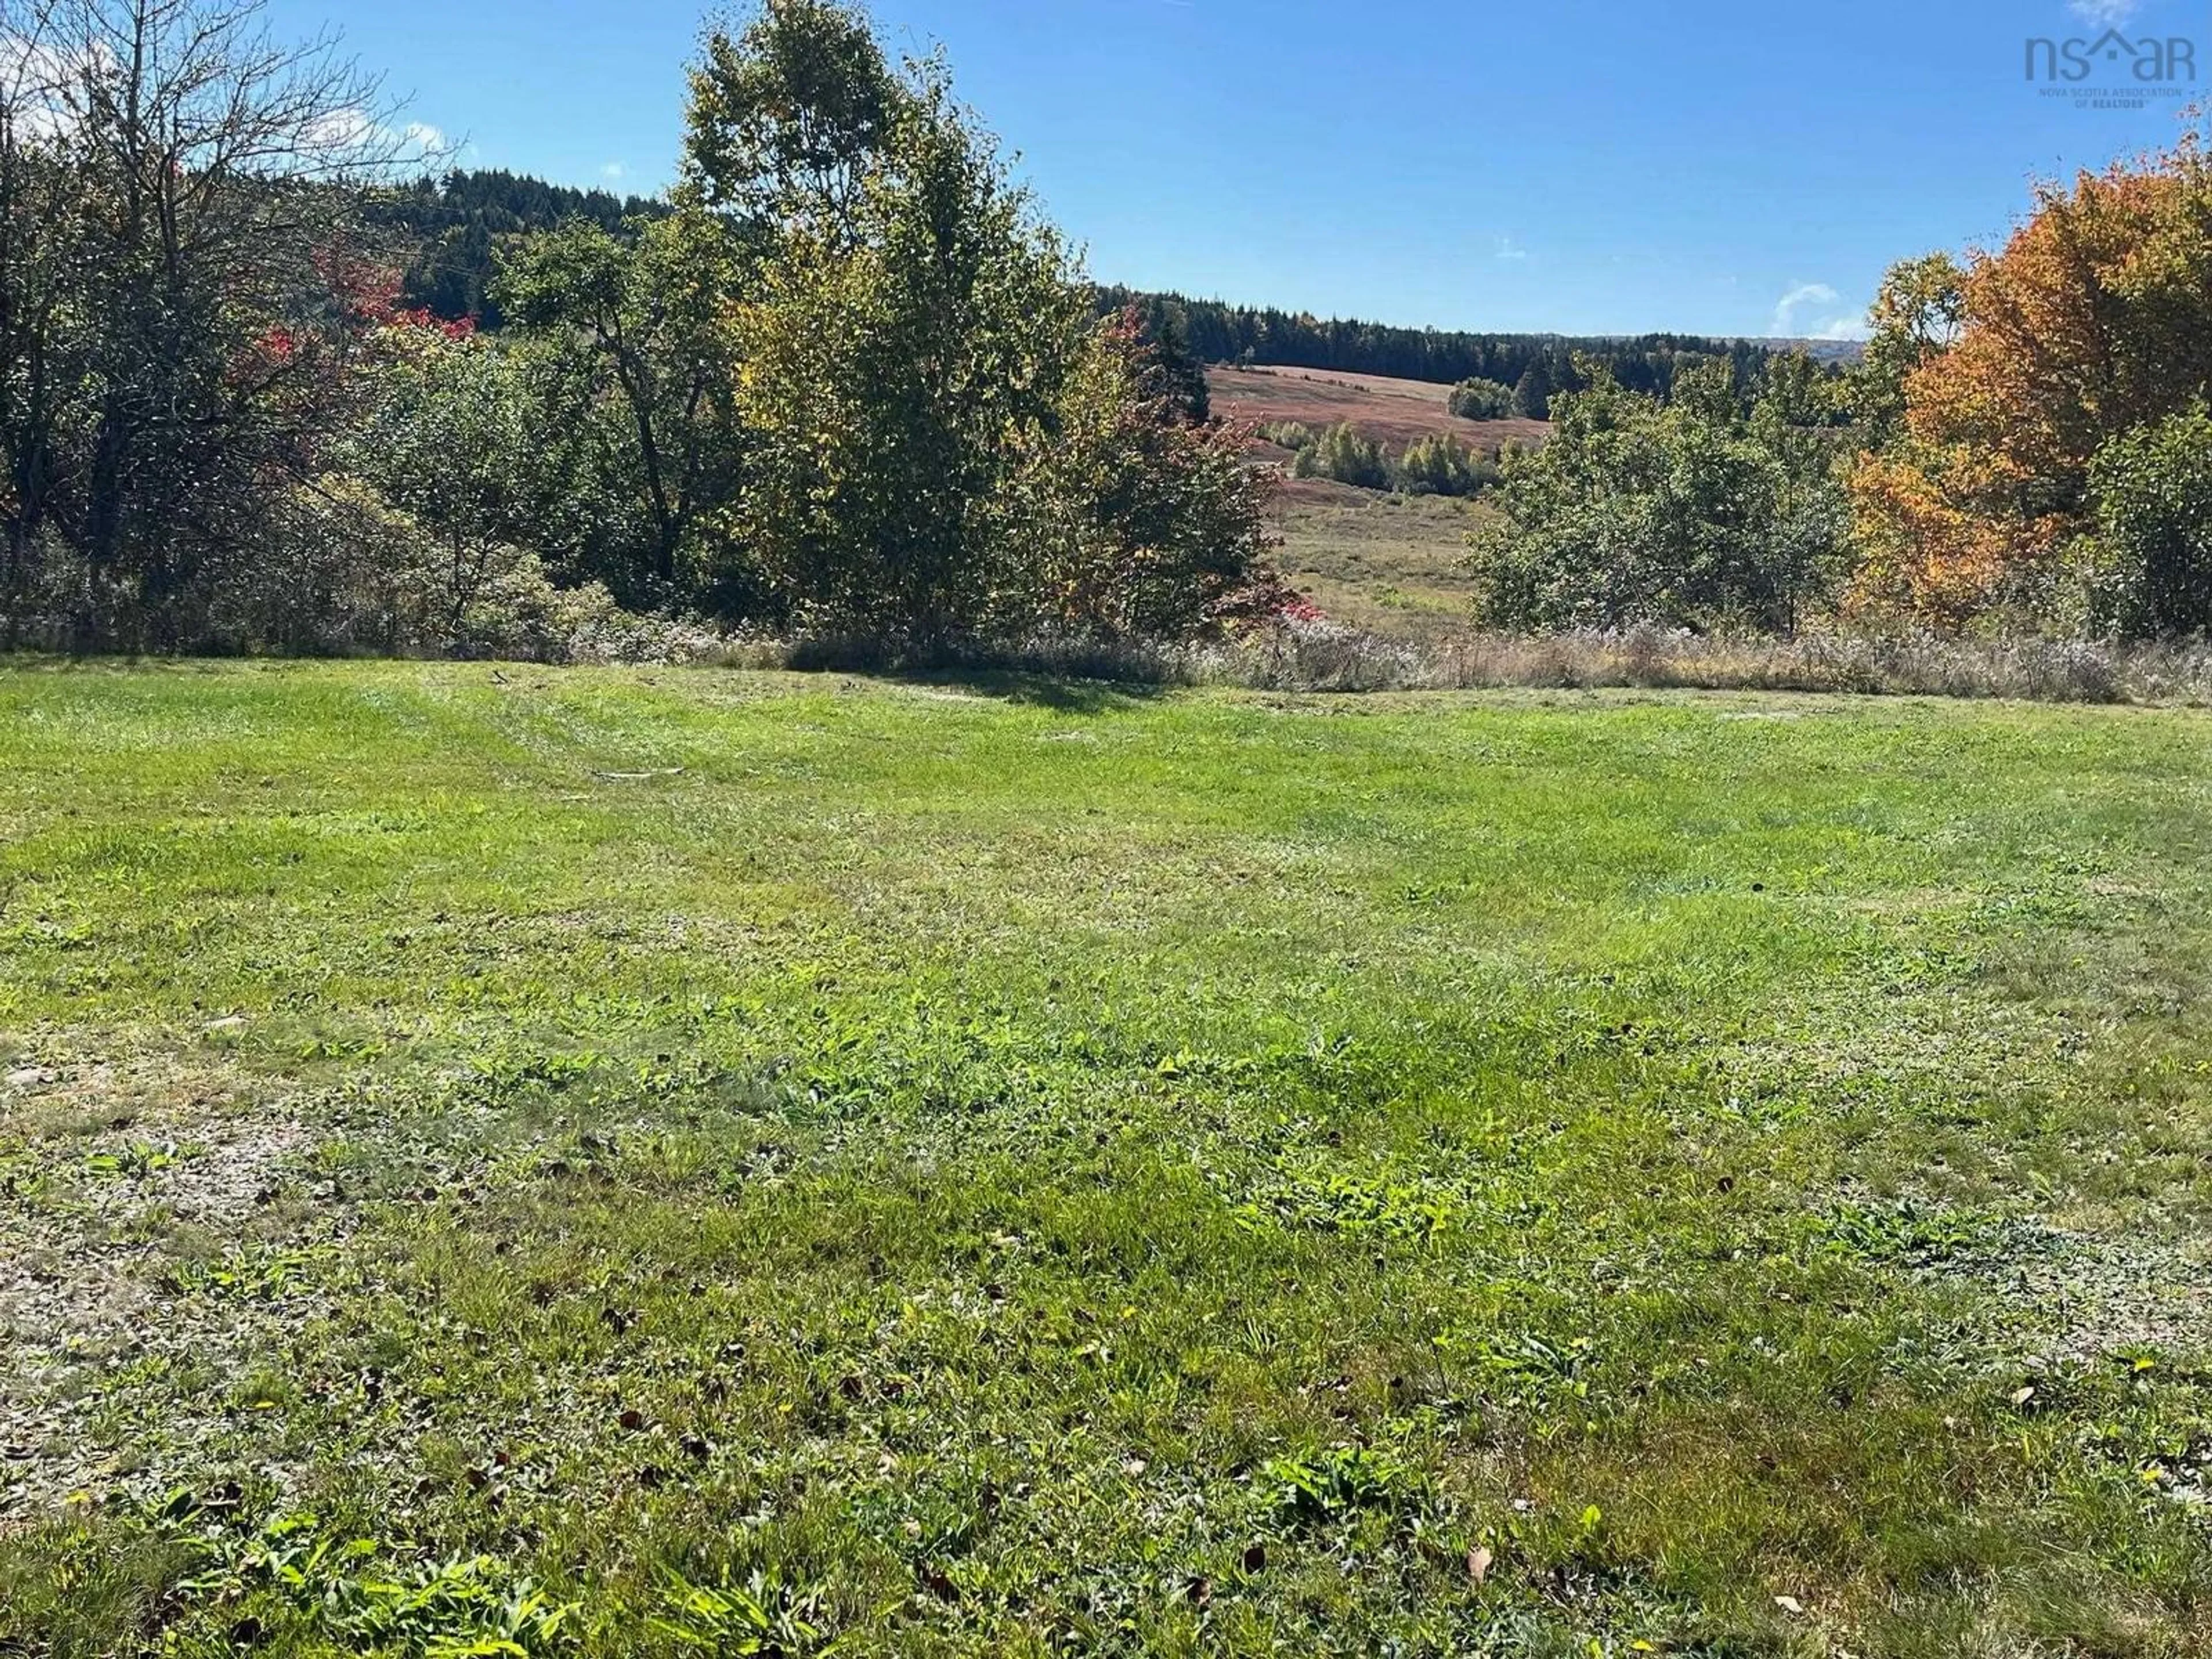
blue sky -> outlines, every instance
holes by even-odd
[[[1893,258],[2000,236],[2027,202],[2031,180],[2167,142],[2180,131],[2183,97],[2154,97],[2147,109],[2087,108],[2027,84],[2027,40],[2093,37],[2116,23],[2134,38],[2188,38],[2212,69],[2212,0],[1866,0],[1850,7],[1747,2],[1401,0],[878,0],[877,18],[895,44],[945,47],[961,93],[1020,155],[1022,170],[1101,279],[1405,324],[1591,333],[1671,329],[1727,333],[1848,331]],[[278,26],[303,32],[335,23],[351,50],[411,97],[410,117],[453,137],[465,161],[650,192],[672,177],[680,131],[681,74],[703,9],[695,0],[272,1]]]

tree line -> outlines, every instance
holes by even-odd
[[[470,319],[489,332],[499,330],[506,320],[497,292],[502,250],[519,239],[556,229],[572,220],[584,220],[613,234],[626,234],[628,226],[665,215],[669,205],[659,198],[560,185],[505,169],[451,169],[435,176],[426,173],[368,193],[364,203],[368,223],[392,230],[412,250],[401,273],[401,302],[449,321]]]
[[[1206,407],[1202,361],[1241,359],[1445,380],[1461,413],[1549,418],[1550,441],[1492,459],[1443,443],[1391,460],[1352,430],[1307,435],[1300,467],[1378,485],[1486,495],[1493,507],[1469,553],[1484,620],[1517,629],[1642,622],[1780,630],[1831,617],[1870,625],[2171,636],[2212,628],[2212,173],[2199,142],[2048,189],[2002,247],[1906,261],[1884,285],[1864,361],[1850,368],[1692,336],[1588,341],[1396,330],[1096,287],[1021,187],[935,58],[895,60],[846,0],[774,0],[708,35],[690,70],[681,178],[664,200],[624,200],[491,173],[425,181],[376,85],[324,46],[273,37],[255,0],[11,0],[0,60],[0,643],[167,650],[650,651],[674,622],[869,639],[901,650],[1049,630],[1094,637],[1191,634],[1294,612],[1266,556],[1266,474]]]
[[[1204,362],[1259,364],[1376,375],[1448,384],[1479,380],[1507,386],[1527,418],[1547,419],[1552,397],[1586,388],[1597,371],[1632,391],[1665,398],[1682,370],[1717,359],[1728,362],[1739,379],[1755,380],[1773,348],[1761,343],[1663,333],[1619,338],[1459,332],[1391,326],[1356,319],[1318,319],[1310,314],[1110,287],[1100,290],[1103,306],[1135,307],[1152,335],[1174,341]]]

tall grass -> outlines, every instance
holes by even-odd
[[[904,647],[868,641],[818,638],[728,642],[702,659],[732,665],[854,672],[1014,672],[1158,685],[1212,685],[1295,691],[1358,692],[1505,688],[1679,688],[2012,699],[2075,703],[2212,703],[2212,646],[2201,642],[2136,645],[2031,639],[1960,640],[1923,635],[1805,634],[1792,639],[1709,635],[1650,628],[1525,635],[1475,632],[1428,647],[1323,623],[1281,626],[1243,641],[1198,643],[1116,641],[1046,635],[1013,642]]]
[[[617,627],[591,617],[574,628],[486,649],[401,652],[403,655],[489,659],[515,657],[556,665],[653,664],[858,673],[953,674],[1014,673],[1150,687],[1234,687],[1283,691],[1347,693],[1528,688],[1708,689],[2019,700],[2050,702],[2212,705],[2212,641],[2136,644],[2032,639],[1961,640],[1924,635],[1808,633],[1791,639],[1698,634],[1647,628],[1531,635],[1473,631],[1429,644],[1383,637],[1331,621],[1287,623],[1235,641],[1170,641],[1042,634],[1019,639],[920,642],[854,636],[720,635],[702,625],[617,614]]]

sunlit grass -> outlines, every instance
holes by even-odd
[[[2204,1269],[2212,726],[2201,714],[1726,696],[1135,696],[1082,685],[393,665],[60,669],[0,674],[0,1651],[397,1651],[508,1641],[529,1652],[1423,1652],[2187,1656],[2212,1640]]]

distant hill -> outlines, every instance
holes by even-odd
[[[1801,353],[1818,362],[1854,366],[1864,359],[1868,343],[1863,340],[1842,340],[1819,338],[1754,337],[1748,343],[1769,352],[1778,354]]]
[[[1664,398],[1682,366],[1717,357],[1731,358],[1744,377],[1755,377],[1767,356],[1799,349],[1828,363],[1855,362],[1863,349],[1856,343],[1735,339],[1670,333],[1611,337],[1484,333],[1417,329],[1108,286],[1097,290],[1101,313],[1133,305],[1174,361],[1273,366],[1448,385],[1474,377],[1495,380],[1527,393],[1530,407],[1543,410],[1551,392],[1577,387],[1577,356],[1600,360],[1628,387]],[[447,318],[474,317],[491,330],[502,321],[491,295],[501,242],[581,218],[617,232],[627,220],[665,214],[665,200],[565,185],[500,169],[455,169],[383,191],[371,207],[375,221],[419,246],[404,274],[404,301]],[[1194,394],[1203,382],[1190,374]]]
[[[1452,416],[1446,405],[1446,388],[1436,383],[1276,367],[1214,365],[1206,371],[1214,411],[1256,426],[1292,422],[1318,432],[1340,423],[1350,423],[1395,455],[1420,437],[1444,433],[1478,450],[1493,453],[1508,443],[1540,444],[1550,429],[1543,422],[1527,420],[1473,421]]]
[[[1577,389],[1585,382],[1575,365],[1577,357],[1602,362],[1622,385],[1640,392],[1667,398],[1678,372],[1692,364],[1721,358],[1735,362],[1741,380],[1756,380],[1778,347],[1772,343],[1665,333],[1626,337],[1463,332],[1410,328],[1197,300],[1179,295],[1106,287],[1100,289],[1101,306],[1134,306],[1156,337],[1177,343],[1193,357],[1206,362],[1303,368],[1449,385],[1475,377],[1497,381],[1522,393],[1521,406],[1540,418],[1553,392]]]
[[[486,328],[497,329],[501,318],[489,292],[497,271],[497,249],[503,240],[550,229],[579,217],[616,231],[627,218],[665,214],[669,209],[658,199],[561,185],[505,170],[453,170],[438,178],[420,179],[378,195],[370,206],[372,221],[418,245],[402,281],[404,303],[449,319],[476,317]]]

